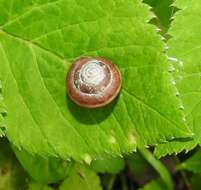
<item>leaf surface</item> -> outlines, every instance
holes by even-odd
[[[201,80],[200,76],[201,68],[201,56],[200,52],[201,46],[201,41],[200,30],[201,24],[200,17],[201,1],[192,0],[194,1],[186,0],[177,0],[175,6],[182,9],[175,14],[175,19],[169,32],[172,37],[168,43],[169,49],[168,53],[174,70],[173,74],[178,91],[177,95],[181,97],[183,104],[184,111],[185,115],[184,119],[191,129],[194,134],[193,139],[185,140],[178,140],[165,144],[159,145],[156,149],[155,154],[158,156],[162,156],[173,153],[178,153],[184,150],[188,151],[195,147],[196,145],[201,143]]]
[[[146,23],[152,18],[148,7],[138,0],[134,1],[126,0],[121,1],[105,0],[53,0],[34,0],[27,2],[20,0],[15,1],[9,0],[0,0],[0,7],[4,7],[1,13],[0,42],[0,76],[4,90],[4,102],[9,114],[6,118],[7,136],[11,142],[19,148],[21,147],[30,153],[36,153],[43,156],[58,156],[64,159],[71,158],[88,162],[93,158],[101,158],[107,155],[118,155],[136,150],[136,142],[140,140],[144,145],[153,145],[170,139],[187,137],[191,134],[182,120],[183,113],[179,109],[181,102],[175,95],[176,90],[171,81],[171,75],[167,72],[168,68],[167,60],[163,53],[163,44],[154,26]],[[121,70],[123,81],[123,86],[120,96],[111,104],[105,108],[91,110],[78,107],[68,99],[65,88],[66,74],[72,62],[81,56],[100,56],[112,60]]]

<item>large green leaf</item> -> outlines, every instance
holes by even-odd
[[[179,152],[183,150],[187,151],[191,149],[197,145],[197,144],[201,144],[201,79],[200,75],[201,67],[201,53],[200,55],[201,39],[200,30],[201,24],[200,20],[201,12],[200,13],[201,5],[201,1],[192,0],[194,1],[186,0],[177,0],[175,5],[180,9],[182,9],[175,14],[175,19],[171,28],[169,32],[172,37],[168,42],[169,48],[168,53],[172,62],[172,66],[175,68],[173,73],[175,80],[176,85],[178,89],[178,95],[180,95],[184,105],[185,118],[184,119],[190,127],[194,134],[194,139],[190,141],[173,141],[173,142],[161,145],[156,149],[156,156],[162,156],[168,153]]]
[[[183,112],[179,108],[181,104],[180,100],[175,96],[176,90],[171,82],[172,78],[168,72],[168,66],[166,58],[163,54],[164,45],[154,26],[147,23],[151,18],[148,7],[139,0],[132,1],[128,0],[56,0],[52,1],[42,0],[22,1],[0,0],[0,6],[2,10],[0,14],[2,26],[0,28],[0,75],[4,89],[4,100],[9,114],[6,118],[7,136],[17,147],[22,148],[31,153],[35,153],[45,156],[58,156],[64,159],[71,157],[78,160],[84,159],[89,163],[93,157],[99,158],[109,154],[117,155],[135,150],[136,146],[136,141],[140,139],[143,144],[150,145],[176,138],[188,137],[190,133],[182,120]],[[71,63],[77,58],[84,55],[105,57],[111,60],[120,68],[123,79],[123,88],[119,97],[115,102],[104,108],[92,110],[80,108],[70,101],[66,94],[65,84],[66,74]]]

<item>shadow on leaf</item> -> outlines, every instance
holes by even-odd
[[[67,106],[70,111],[75,119],[78,121],[87,125],[99,124],[100,123],[109,117],[118,101],[119,98],[118,97],[113,101],[109,104],[101,108],[87,108],[81,107],[76,104],[71,100],[70,99],[67,94]]]

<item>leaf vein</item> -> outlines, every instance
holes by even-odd
[[[19,94],[21,98],[24,103],[25,106],[32,117],[34,122],[35,122],[36,125],[38,125],[38,123],[33,114],[31,110],[28,105],[24,99],[24,98],[20,92],[19,88],[18,87],[18,83],[16,79],[11,66],[9,60],[5,51],[1,43],[0,42],[0,46],[2,50],[3,54],[4,54],[8,64],[9,64],[9,68],[14,79],[16,83],[16,85],[18,89]],[[41,128],[39,128],[41,132],[41,133],[44,137],[49,147],[55,152],[54,148],[52,146],[47,137]]]
[[[138,102],[154,112],[155,113],[157,113],[160,117],[164,119],[174,126],[178,127],[178,125],[169,119],[163,114],[159,111],[154,108],[148,104],[144,102],[138,97],[132,93],[131,93],[127,90],[124,88],[123,91],[134,99],[138,101]]]

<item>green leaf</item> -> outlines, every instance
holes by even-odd
[[[168,68],[167,60],[163,53],[164,45],[154,26],[147,23],[151,18],[148,7],[139,0],[134,1],[126,0],[121,1],[105,0],[56,0],[34,0],[30,2],[6,0],[0,0],[0,7],[4,7],[1,13],[2,21],[0,32],[0,75],[4,89],[4,102],[9,113],[6,120],[7,130],[7,136],[12,143],[32,154],[36,153],[42,156],[57,156],[63,159],[70,158],[78,160],[84,160],[89,163],[94,157],[99,159],[105,156],[131,152],[136,149],[136,142],[139,140],[146,145],[153,145],[174,138],[179,138],[192,136],[182,120],[183,112],[179,109],[181,101],[175,96],[176,90],[171,81],[171,75],[167,72]],[[68,69],[74,60],[83,55],[90,56],[101,56],[110,59],[120,68],[123,79],[123,88],[118,99],[108,106],[103,108],[94,110],[81,108],[72,103],[66,95],[65,82]]]
[[[51,157],[45,158],[35,155],[31,155],[25,151],[23,150],[19,150],[15,147],[13,147],[13,149],[18,159],[24,168],[35,181],[39,183],[46,184],[58,182],[66,177],[73,164],[72,163],[68,161],[64,161],[58,158],[55,158]]]
[[[123,158],[117,157],[113,158],[106,158],[102,160],[93,160],[90,165],[90,168],[96,172],[105,173],[110,173],[115,174],[120,172],[120,171],[124,169],[125,165]]]
[[[201,150],[198,150],[196,153],[186,160],[184,161],[179,165],[178,164],[178,169],[183,169],[191,171],[195,173],[199,173],[201,174]]]
[[[100,190],[102,189],[100,185],[100,181],[98,176],[92,171],[86,168],[79,166],[78,166],[73,170],[72,170],[68,177],[66,179],[62,184],[59,189],[60,190],[72,189],[73,190]]]
[[[140,190],[163,190],[167,188],[164,186],[164,184],[161,179],[156,179],[158,180],[154,180],[145,185],[144,187],[139,189]]]
[[[0,190],[26,190],[27,188],[27,182],[26,182],[28,178],[25,172],[19,164],[15,158],[15,157],[12,151],[9,146],[9,143],[4,139],[0,139]]]
[[[42,184],[38,184],[34,182],[31,182],[29,185],[29,186],[28,190],[53,190],[53,188],[49,187],[46,185]]]
[[[200,189],[201,185],[201,181],[200,178],[201,180],[201,175],[197,174],[193,174],[193,176],[191,178],[191,182],[192,188],[193,190],[197,190]]]
[[[175,5],[180,9],[182,9],[175,14],[175,19],[169,32],[172,37],[168,43],[169,49],[168,54],[170,58],[172,66],[175,68],[173,74],[178,91],[178,95],[181,97],[183,104],[185,115],[184,119],[189,126],[194,134],[193,140],[185,141],[182,140],[160,145],[157,148],[155,154],[158,156],[162,156],[173,153],[178,153],[184,150],[188,151],[195,147],[197,144],[201,144],[201,132],[200,128],[201,118],[201,80],[200,76],[201,60],[200,48],[201,44],[200,28],[201,26],[200,19],[201,11],[200,13],[201,6],[200,1],[192,0],[194,1],[186,0],[177,0]]]

